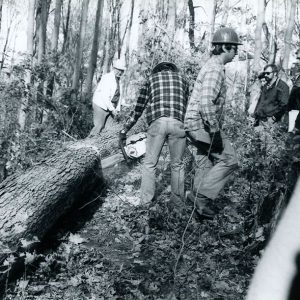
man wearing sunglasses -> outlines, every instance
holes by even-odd
[[[194,203],[195,210],[201,217],[212,218],[218,211],[214,204],[215,200],[225,185],[233,171],[237,168],[237,162],[236,153],[229,140],[222,130],[222,125],[224,118],[224,108],[226,92],[225,75],[225,69],[224,65],[232,61],[237,54],[238,45],[241,45],[237,33],[231,28],[224,27],[216,31],[212,40],[212,54],[210,58],[201,69],[198,75],[189,101],[185,118],[185,127],[189,139],[193,145],[192,150],[195,160],[195,175],[192,190],[186,193],[187,199]]]
[[[282,80],[278,76],[278,67],[274,64],[269,64],[264,67],[264,71],[263,71],[266,83],[262,88],[261,94],[258,103],[254,112],[254,116],[256,120],[255,125],[259,125],[259,121],[266,121],[270,119],[275,123],[279,122],[286,111],[289,95],[289,88],[287,84]]]

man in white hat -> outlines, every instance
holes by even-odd
[[[93,116],[94,126],[88,136],[94,136],[100,133],[104,128],[108,117],[110,116],[114,117],[120,108],[120,79],[126,68],[124,62],[119,59],[113,62],[113,68],[111,72],[102,75],[101,79],[98,84],[93,96],[93,106],[94,118]]]

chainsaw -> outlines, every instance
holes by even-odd
[[[130,136],[126,138],[126,142],[125,140],[120,140],[119,143],[122,153],[126,162],[129,164],[130,160],[136,159],[144,155],[146,151],[146,133],[142,132],[142,133],[135,134]]]

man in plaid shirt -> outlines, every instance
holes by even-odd
[[[195,160],[195,173],[192,191],[187,192],[187,199],[193,202],[196,212],[200,215],[211,219],[217,212],[213,204],[213,200],[216,199],[219,193],[223,188],[229,177],[237,167],[236,153],[230,142],[222,130],[222,125],[224,118],[224,107],[226,92],[224,64],[231,62],[237,53],[237,48],[240,43],[236,32],[230,28],[221,28],[215,32],[212,43],[213,47],[212,56],[201,69],[197,77],[188,105],[185,120],[185,127],[188,137],[194,146],[192,150]]]
[[[188,100],[188,96],[189,90],[188,85],[174,64],[169,62],[162,62],[155,66],[150,76],[144,85],[141,90],[134,110],[125,124],[123,129],[120,133],[120,140],[126,140],[126,134],[137,121],[145,109],[147,123],[149,126],[147,132],[146,153],[143,167],[141,189],[141,204],[146,205],[150,203],[155,196],[155,171],[162,148],[166,140],[168,141],[171,163],[171,181],[172,199],[177,205],[184,196],[184,171],[183,156],[186,145],[186,134],[184,128],[184,117]]]

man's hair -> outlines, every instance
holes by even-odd
[[[279,69],[277,65],[275,64],[268,64],[264,66],[264,71],[268,68],[272,68],[272,70],[274,73],[278,73],[279,71]]]

